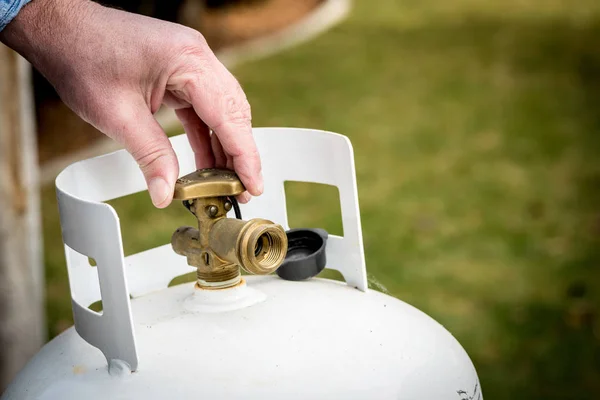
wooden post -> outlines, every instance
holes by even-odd
[[[34,108],[30,66],[22,57],[0,43],[0,393],[4,390],[16,374],[39,349],[45,339],[43,303],[43,279],[39,191]]]

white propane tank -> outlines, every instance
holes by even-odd
[[[346,283],[316,278],[299,282],[283,280],[276,275],[247,276],[242,284],[223,290],[203,290],[190,283],[167,287],[172,278],[195,270],[167,244],[124,258],[118,215],[105,201],[145,190],[145,181],[136,163],[124,150],[71,165],[58,176],[56,183],[75,325],[50,341],[23,369],[1,397],[5,400],[54,399],[361,399],[452,400],[483,399],[477,374],[466,352],[447,330],[421,311],[388,295],[368,290],[352,148],[348,139],[342,135],[308,129],[260,128],[253,131],[262,159],[265,194],[242,206],[244,217],[269,219],[288,229],[284,187],[284,181],[302,181],[334,185],[339,189],[344,237],[329,236],[326,249],[327,267],[341,272]],[[194,155],[184,134],[170,139],[179,159],[182,175],[195,171]],[[87,307],[101,299],[104,312],[96,313]],[[98,268],[91,268],[87,257],[95,258]]]

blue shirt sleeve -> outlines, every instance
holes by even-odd
[[[32,0],[0,0],[0,31],[4,29],[16,16],[23,6],[30,2]]]

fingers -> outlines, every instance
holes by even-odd
[[[236,197],[239,203],[245,204],[249,202],[251,200],[251,196],[248,192],[244,192],[242,193]]]
[[[206,124],[198,117],[193,108],[182,108],[175,111],[178,118],[182,124],[187,135],[191,146],[195,154],[196,167],[199,169],[212,167],[234,169],[232,157],[226,154],[221,144],[217,135],[213,133],[211,134]],[[236,197],[238,201],[245,204],[251,199],[251,195],[247,191]]]
[[[113,131],[115,139],[122,144],[125,148],[134,158],[138,164],[145,178],[152,202],[158,208],[164,208],[171,203],[174,191],[174,185],[179,173],[179,167],[177,159],[171,144],[166,135],[145,104],[141,105],[125,112],[121,109],[120,116],[115,122]]]
[[[189,107],[176,110],[176,114],[182,125],[188,137],[189,142],[195,154],[195,158],[196,168],[200,169],[205,168],[210,168],[215,166],[215,159],[211,145],[211,139],[208,127],[197,115],[193,108]]]
[[[211,64],[213,68],[184,87],[187,96],[190,100],[197,114],[214,132],[218,137],[224,153],[231,157],[231,168],[235,170],[250,194],[258,196],[263,192],[263,185],[260,158],[252,133],[251,122],[251,111],[245,95],[235,78],[216,60]]]
[[[210,136],[211,146],[215,161],[215,166],[218,168],[227,168],[228,162],[227,157],[219,140],[216,134],[212,133]]]
[[[222,168],[233,169],[233,160],[231,156],[227,156],[224,151],[222,146],[216,134],[213,133],[210,135],[211,139],[211,145],[215,159],[215,167]],[[247,191],[237,196],[238,202],[245,204],[251,200],[251,196]]]

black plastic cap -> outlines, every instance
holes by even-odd
[[[288,250],[285,260],[276,272],[278,276],[285,280],[294,281],[300,281],[312,278],[319,274],[325,268],[326,262],[326,252],[325,252],[328,233],[322,229],[293,229],[286,232],[288,240]]]

